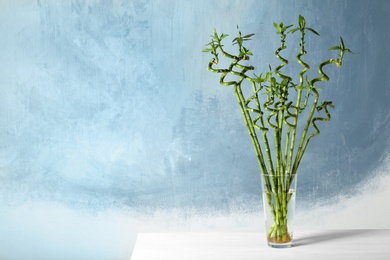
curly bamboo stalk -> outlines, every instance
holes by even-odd
[[[219,38],[215,31],[214,38],[218,44],[216,45],[212,44],[213,49],[211,50],[215,57],[209,63],[208,69],[212,72],[221,73],[220,82],[221,86],[227,86],[234,85],[234,91],[250,137],[255,150],[256,156],[264,178],[264,182],[270,191],[271,189],[271,185],[270,180],[265,176],[268,176],[268,171],[264,161],[264,157],[254,128],[258,126],[254,123],[252,123],[249,111],[256,112],[259,114],[261,125],[260,129],[262,130],[264,142],[268,144],[266,133],[268,130],[265,126],[262,116],[263,115],[260,104],[257,97],[257,91],[255,91],[255,98],[257,106],[256,110],[248,107],[241,89],[241,82],[245,79],[249,80],[254,88],[255,90],[255,80],[244,74],[249,70],[253,70],[253,66],[245,66],[238,63],[239,61],[249,59],[246,55],[240,56],[231,55],[222,48],[220,36]],[[228,69],[216,69],[212,67],[218,64],[218,57],[215,49],[218,48],[224,56],[233,60]],[[225,77],[229,74],[241,77],[239,81],[230,81],[226,82]],[[268,155],[268,163],[270,164],[270,168],[272,171],[272,163],[269,148],[266,144],[266,151]],[[233,70],[234,66],[243,70],[240,72]],[[271,207],[271,198],[267,198]],[[276,212],[272,210],[273,215],[275,216]]]
[[[313,118],[315,111],[319,109],[317,106],[319,99],[319,94],[317,90],[314,86],[314,83],[320,81],[325,82],[329,81],[328,75],[324,73],[323,68],[324,66],[336,63],[336,60],[332,59],[324,62],[319,65],[318,71],[321,76],[310,81],[308,79],[309,88],[315,95],[311,109],[304,128],[300,142],[296,158],[294,164],[293,168],[296,173],[296,169],[297,170],[301,160],[305,152],[309,142],[312,138],[319,135],[320,131],[314,122],[318,120],[325,121],[329,121],[331,117],[326,107],[323,109],[326,111],[327,117],[326,119],[317,117]],[[312,125],[315,130],[315,132],[306,138],[308,131],[310,125]],[[324,103],[328,105],[326,106],[331,106],[331,103]]]
[[[287,48],[285,44],[285,40],[287,35],[286,30],[293,25],[284,26],[281,22],[278,26],[275,22],[274,25],[278,31],[280,35],[280,41],[281,45],[275,52],[275,56],[281,61],[280,65],[275,68],[275,74],[282,79],[279,89],[280,97],[279,95],[280,102],[275,103],[275,107],[278,111],[277,117],[276,115],[277,128],[275,128],[275,135],[276,155],[277,165],[279,166],[277,170],[279,176],[283,176],[281,181],[282,185],[280,189],[285,190],[284,183],[285,183],[284,178],[286,170],[287,153],[287,149],[285,149],[283,158],[282,144],[283,128],[283,123],[285,120],[285,115],[286,107],[285,102],[288,101],[288,86],[292,80],[292,78],[286,75],[281,72],[282,68],[288,64],[288,60],[281,56],[280,52]],[[286,137],[290,135],[291,128],[290,126],[286,133]],[[286,139],[285,145],[288,146],[289,139]]]

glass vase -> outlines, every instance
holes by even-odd
[[[287,248],[292,246],[293,236],[293,222],[295,210],[296,198],[296,183],[297,175],[283,174],[281,175],[262,175],[262,184],[263,204],[265,220],[266,233],[268,246],[276,248]]]

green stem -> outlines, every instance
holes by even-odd
[[[295,174],[294,169],[292,169],[293,158],[294,154],[295,142],[297,131],[297,127],[299,118],[299,114],[301,111],[301,98],[303,87],[303,77],[306,72],[306,71],[310,69],[309,65],[302,61],[301,57],[306,54],[306,52],[304,48],[304,43],[305,43],[304,39],[305,35],[304,29],[305,28],[301,29],[301,40],[300,45],[301,49],[299,54],[297,55],[296,59],[299,64],[303,66],[303,68],[300,73],[299,76],[299,85],[296,87],[298,88],[297,93],[297,97],[296,101],[294,123],[293,125],[295,126],[292,130],[290,149],[289,155],[289,159],[287,171],[290,174]]]
[[[318,103],[319,98],[319,94],[317,90],[314,86],[314,83],[320,81],[325,82],[329,81],[329,77],[324,73],[323,68],[324,66],[332,64],[338,61],[331,59],[320,64],[318,70],[320,77],[316,78],[309,82],[308,80],[309,88],[315,95],[312,106],[305,125],[301,138],[299,146],[294,163],[293,170],[294,174],[297,170],[303,156],[306,150],[308,144],[311,138],[319,135],[320,131],[313,121],[313,117]],[[306,139],[309,127],[312,124],[316,131]],[[330,120],[330,114],[328,115],[329,119],[325,121]],[[326,111],[327,115],[328,113],[327,109]],[[314,120],[320,120],[318,118]]]

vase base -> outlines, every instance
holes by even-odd
[[[267,242],[269,247],[276,248],[288,248],[292,247],[293,236],[292,233],[288,232],[287,231],[287,235],[283,238],[275,238],[267,237]]]
[[[292,246],[292,242],[283,243],[279,243],[269,242],[268,240],[268,246],[274,248],[291,248]]]

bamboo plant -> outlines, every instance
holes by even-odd
[[[351,51],[344,46],[343,40],[340,36],[340,44],[329,49],[338,52],[338,57],[323,61],[318,67],[318,76],[311,79],[306,75],[310,67],[302,58],[308,53],[305,48],[306,32],[319,36],[318,32],[306,26],[305,18],[300,15],[298,19],[298,26],[288,25],[274,23],[275,31],[280,37],[280,46],[276,49],[275,56],[281,63],[273,70],[269,65],[269,71],[258,76],[254,74],[255,66],[248,65],[252,52],[243,44],[252,38],[254,34],[243,35],[238,29],[238,36],[232,40],[232,44],[238,46],[235,54],[227,52],[222,42],[230,35],[226,34],[218,34],[215,29],[210,41],[202,52],[211,52],[212,58],[208,65],[209,71],[220,74],[220,85],[233,87],[246,126],[255,151],[256,157],[261,170],[263,182],[267,190],[267,203],[270,205],[274,223],[267,233],[268,241],[279,243],[287,242],[292,239],[289,234],[287,223],[287,210],[291,195],[288,191],[296,175],[304,154],[312,138],[319,135],[320,131],[317,123],[331,120],[329,109],[334,107],[331,101],[320,101],[320,92],[317,83],[329,81],[329,77],[324,71],[324,67],[335,64],[338,68],[342,65],[344,54]],[[299,51],[296,57],[296,62],[302,67],[295,79],[291,76],[285,74],[283,70],[289,61],[280,54],[287,48],[286,41],[287,37],[297,32],[300,36],[299,45]],[[218,67],[221,55],[229,65],[223,68]],[[277,202],[271,201],[272,193]],[[250,88],[249,94],[243,94],[249,92],[243,88]],[[303,113],[306,109],[309,113]]]

